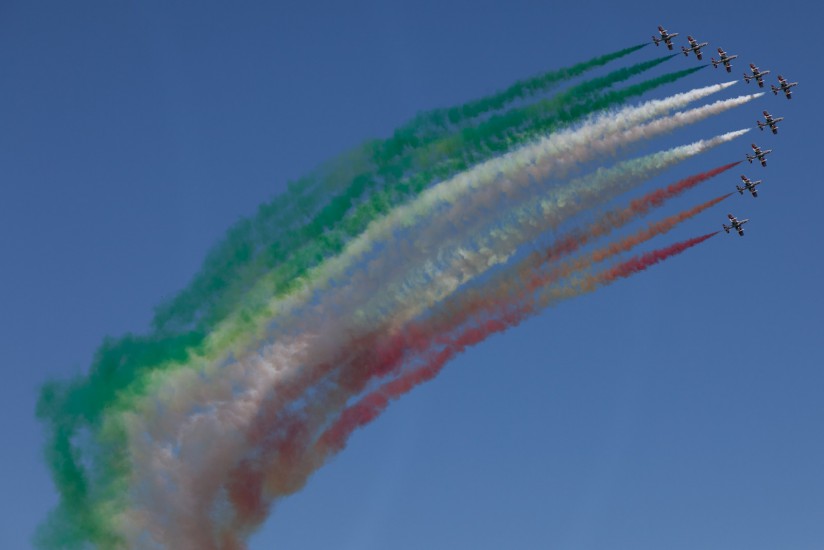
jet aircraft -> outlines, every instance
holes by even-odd
[[[778,75],[780,86],[778,87],[771,85],[771,88],[775,96],[780,92],[778,91],[783,91],[787,99],[792,99],[792,93],[790,89],[791,88],[798,85],[798,82],[789,83],[780,75]]]
[[[751,193],[753,197],[757,197],[757,190],[754,188],[758,185],[762,183],[762,181],[758,180],[754,182],[750,180],[745,176],[741,175],[744,187],[736,185],[739,194],[743,195],[744,191],[747,190]]]
[[[742,226],[750,220],[746,219],[739,221],[736,217],[731,214],[727,214],[731,225],[722,224],[723,227],[726,233],[730,233],[730,230],[734,230],[738,232],[739,236],[744,236],[744,231]]]
[[[738,57],[738,55],[734,55],[728,56],[724,50],[720,46],[717,50],[720,56],[720,59],[716,61],[715,59],[711,57],[711,61],[715,69],[721,64],[723,64],[727,72],[731,72],[731,66],[730,61]]]
[[[761,72],[758,67],[751,63],[750,66],[753,75],[744,74],[744,78],[747,84],[754,79],[757,81],[759,87],[764,87],[763,77],[771,72],[768,70]]]
[[[777,134],[778,130],[777,123],[783,120],[785,118],[781,117],[776,118],[769,114],[768,111],[764,110],[763,114],[766,120],[766,122],[757,121],[758,128],[763,131],[765,127],[769,127],[773,134]]]
[[[708,42],[704,42],[700,44],[691,36],[688,36],[688,41],[691,48],[687,48],[683,46],[681,48],[684,55],[688,57],[690,52],[694,52],[698,60],[702,60],[702,55],[701,48],[702,48],[708,45]]]
[[[762,166],[766,168],[767,164],[765,157],[773,151],[771,150],[762,151],[754,142],[751,146],[755,154],[751,156],[748,153],[746,156],[747,160],[751,163],[755,160],[759,160]]]
[[[653,35],[652,39],[656,46],[658,46],[660,42],[664,42],[669,50],[673,50],[672,38],[678,36],[678,33],[668,33],[663,27],[659,25],[658,27],[660,38]]]

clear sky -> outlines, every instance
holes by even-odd
[[[765,179],[757,198],[735,196],[653,243],[655,247],[720,228],[728,211],[750,219],[745,238],[724,234],[649,271],[543,313],[505,335],[493,337],[452,362],[440,377],[399,400],[380,419],[354,435],[345,451],[317,473],[302,492],[277,504],[271,517],[250,542],[250,549],[654,548],[820,548],[824,537],[822,291],[820,138],[822,66],[815,29],[821,9],[806,1],[726,3],[475,1],[223,2],[53,2],[7,0],[0,7],[0,97],[2,189],[0,204],[0,348],[4,353],[2,415],[4,481],[0,509],[0,547],[27,548],[33,530],[58,499],[41,456],[43,431],[33,414],[40,383],[85,372],[103,337],[145,331],[155,306],[184,286],[226,228],[328,158],[390,131],[422,110],[454,105],[505,87],[515,80],[649,40],[657,25],[709,42],[705,60],[720,46],[738,55],[731,77],[739,77],[749,61],[799,82],[792,101],[771,95],[656,142],[660,148],[748,126],[751,134],[669,171],[644,189],[743,158],[751,141],[775,150],[766,169],[745,163],[656,214],[660,216],[734,189],[739,173]],[[731,79],[711,66],[654,96]],[[762,108],[786,118],[777,137],[753,128]],[[662,72],[693,66],[696,60],[679,56],[660,67]],[[665,53],[651,45],[629,58],[637,61]],[[741,81],[727,96],[756,90]]]

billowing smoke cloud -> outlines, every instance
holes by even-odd
[[[62,501],[38,534],[41,546],[77,548],[243,548],[246,537],[265,519],[272,501],[298,490],[308,477],[344,444],[351,431],[375,417],[388,402],[433,376],[457,353],[558,300],[576,296],[640,271],[712,236],[704,236],[591,273],[593,266],[669,229],[726,198],[718,197],[567,262],[561,259],[662,204],[666,200],[734,166],[719,167],[647,195],[587,226],[579,218],[664,170],[743,134],[743,130],[633,159],[632,147],[748,102],[761,95],[741,96],[682,111],[690,104],[726,90],[732,82],[700,88],[631,106],[626,101],[693,74],[701,67],[657,76],[620,89],[615,86],[658,66],[672,55],[642,62],[572,85],[551,97],[536,99],[556,86],[640,49],[636,46],[513,85],[505,91],[455,109],[424,114],[386,140],[373,142],[333,161],[229,233],[188,288],[158,311],[150,334],[107,341],[99,351],[89,376],[44,386],[37,412],[48,424],[50,443],[46,452]],[[522,246],[561,227],[567,228],[543,253],[513,261]]]

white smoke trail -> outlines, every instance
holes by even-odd
[[[319,292],[325,291],[334,282],[347,276],[348,272],[378,247],[396,245],[398,233],[438,223],[440,208],[452,207],[464,201],[476,208],[493,207],[490,196],[478,192],[486,188],[502,186],[505,192],[511,190],[500,183],[521,172],[543,181],[551,170],[553,180],[563,179],[581,163],[594,160],[604,149],[603,141],[616,134],[629,131],[643,123],[721,91],[737,83],[732,81],[697,89],[596,116],[577,128],[558,132],[521,147],[512,152],[482,163],[427,190],[410,203],[396,208],[383,218],[374,221],[337,256],[326,261],[315,269],[302,281],[303,286],[282,297],[271,299],[271,288],[265,278],[248,293],[249,303],[267,304],[261,318],[278,319],[278,329],[283,329],[287,319],[292,319],[294,309],[306,304]],[[243,332],[257,334],[260,345],[274,336],[271,332],[263,333],[233,316],[209,335],[209,347],[223,349]],[[632,134],[623,141],[626,147],[635,139],[643,139],[644,135]],[[254,342],[247,342],[244,347],[254,346]]]
[[[135,526],[130,532],[152,532],[171,546],[195,540],[194,547],[208,548],[217,507],[222,503],[221,488],[226,474],[246,453],[244,438],[250,422],[267,396],[277,392],[278,385],[295,374],[300,365],[315,364],[333,356],[339,342],[348,340],[347,326],[315,326],[317,338],[311,339],[309,330],[292,338],[278,337],[276,345],[263,347],[259,353],[240,356],[229,364],[204,363],[200,368],[163,375],[156,383],[166,390],[131,419],[128,425],[132,456],[136,457],[133,492],[143,500],[127,512],[123,522]],[[572,149],[590,145],[598,134],[627,132],[640,123],[728,86],[718,85],[619,111],[590,121],[577,131],[566,132],[567,144],[548,137],[496,162],[489,163],[434,188],[412,204],[375,223],[340,256],[318,269],[309,285],[297,295],[270,304],[271,312],[288,312],[325,288],[333,278],[345,273],[379,243],[392,242],[398,228],[423,225],[442,204],[451,204],[512,174],[534,168],[540,160],[558,157],[559,174],[568,172],[579,162],[598,155],[597,150],[576,156]],[[272,339],[273,333],[259,334],[258,339]]]
[[[380,258],[354,276],[347,286],[327,292],[326,300],[338,299],[333,309],[347,311],[354,306],[358,321],[365,325],[381,323],[387,314],[402,324],[459,286],[493,266],[507,261],[518,247],[581,211],[608,200],[696,153],[691,147],[685,147],[630,161],[613,169],[601,169],[586,178],[579,178],[568,184],[548,188],[539,185],[520,202],[518,195],[487,189],[494,198],[487,201],[497,206],[479,215],[452,214],[462,208],[460,203],[442,214],[443,221],[418,231],[397,247],[389,247]],[[649,139],[744,104],[763,95],[759,93],[725,100],[660,119],[622,132],[600,142],[599,153],[606,155],[613,154],[618,147],[642,138]],[[704,141],[707,148],[726,142],[739,134]],[[579,187],[587,181],[599,182],[594,189],[582,194]],[[537,163],[532,171],[544,175],[548,169]],[[381,281],[382,287],[377,289],[374,281]],[[398,308],[407,310],[399,316]],[[512,188],[506,181],[504,187]]]

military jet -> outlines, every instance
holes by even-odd
[[[778,130],[777,123],[783,120],[785,118],[781,117],[776,118],[769,114],[765,109],[763,112],[766,122],[757,121],[759,129],[763,131],[765,127],[769,127],[773,134],[777,134]]]
[[[700,44],[691,36],[688,36],[688,41],[691,48],[687,48],[683,46],[681,48],[684,55],[688,57],[690,52],[694,52],[698,60],[702,60],[702,55],[701,48],[702,48],[708,45],[708,42],[704,42]]]
[[[652,39],[656,46],[658,46],[660,42],[664,42],[669,50],[673,50],[672,39],[678,35],[678,33],[668,33],[663,27],[659,25],[658,27],[660,38],[653,35]]]
[[[753,79],[757,81],[759,87],[764,87],[763,77],[771,72],[768,70],[761,72],[758,67],[751,63],[750,66],[753,75],[747,75],[745,72],[744,77],[747,84]]]
[[[771,88],[775,96],[780,92],[778,91],[783,91],[787,99],[791,99],[792,95],[790,88],[798,85],[798,82],[789,83],[780,75],[778,75],[780,86],[778,87],[771,85]]]
[[[745,190],[749,191],[753,197],[757,197],[757,192],[755,188],[758,185],[762,183],[762,181],[758,180],[754,182],[750,180],[745,176],[741,175],[744,187],[736,185],[739,194],[743,195]]]
[[[727,214],[731,225],[722,224],[725,232],[729,234],[730,230],[734,230],[738,232],[739,236],[744,236],[744,231],[742,226],[750,220],[746,219],[738,221],[736,217],[731,214]]]
[[[773,151],[771,150],[762,151],[754,142],[751,146],[754,152],[754,156],[746,155],[747,160],[751,163],[755,160],[759,160],[762,166],[766,167],[767,163],[765,157]]]
[[[711,61],[715,69],[721,64],[723,64],[727,72],[731,72],[731,66],[730,61],[738,57],[738,55],[734,55],[728,56],[724,50],[720,46],[717,50],[720,56],[720,59],[716,61],[715,59],[711,57]]]

